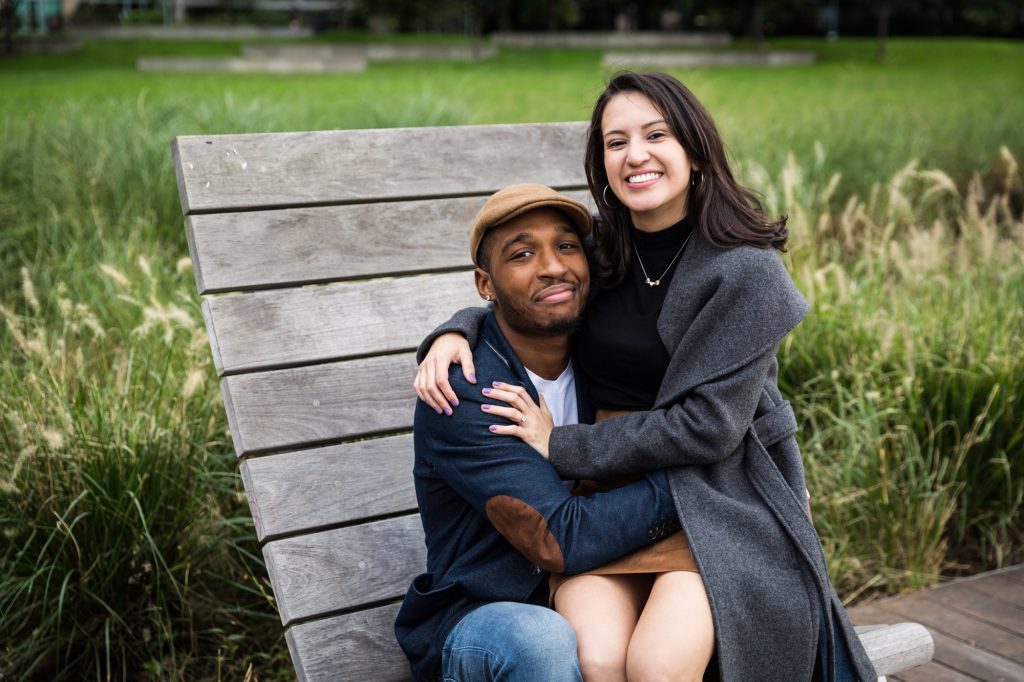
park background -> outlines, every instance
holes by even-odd
[[[729,32],[737,38],[725,50],[811,50],[816,64],[781,68],[670,69],[705,103],[722,131],[742,180],[761,192],[771,212],[788,214],[792,237],[786,262],[813,309],[780,350],[780,382],[798,413],[814,514],[839,592],[852,604],[1021,560],[1021,502],[1024,495],[1024,193],[1020,164],[1024,147],[1024,7],[1014,2],[553,2],[333,2],[328,10],[260,9],[257,4],[83,3],[66,16],[60,4],[0,1],[12,53],[0,58],[0,570],[0,679],[291,679],[293,674],[240,481],[190,266],[169,145],[175,135],[409,126],[584,120],[612,69],[599,49],[501,48],[488,60],[375,63],[359,74],[140,73],[135,60],[148,56],[234,56],[251,40],[89,38],[89,28],[183,22],[178,29],[249,25],[299,29],[275,43],[488,46],[493,30],[614,30]]]

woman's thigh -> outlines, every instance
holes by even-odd
[[[571,578],[562,583],[555,595],[555,608],[572,625],[576,634],[580,666],[586,682],[625,681],[627,650],[655,574],[626,574],[621,575],[582,575]]]
[[[657,575],[630,642],[627,657],[627,667],[630,681],[659,680],[701,680],[713,653],[715,637],[711,611],[700,573],[685,571],[673,571]]]

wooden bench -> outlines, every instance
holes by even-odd
[[[425,551],[412,479],[413,349],[428,331],[459,307],[478,304],[467,247],[468,226],[487,195],[510,183],[541,182],[588,202],[582,159],[585,123],[561,123],[186,137],[175,138],[172,147],[196,281],[241,473],[294,665],[301,680],[407,680],[409,670],[392,632],[398,604],[413,576],[425,569]],[[929,660],[932,640],[921,625],[904,624],[867,630],[861,635],[882,675]]]

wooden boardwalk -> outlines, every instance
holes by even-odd
[[[922,592],[889,598],[849,609],[851,619],[859,625],[913,621],[923,624],[930,630],[935,642],[935,654],[932,663],[887,678],[907,682],[1024,681],[1024,564],[957,580]]]

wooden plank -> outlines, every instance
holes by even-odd
[[[282,535],[379,516],[415,510],[417,504],[414,489],[412,435],[398,436],[249,459],[242,462],[240,468],[259,540],[264,541]]]
[[[188,237],[199,293],[204,294],[266,287],[318,283],[337,280],[472,267],[468,246],[469,227],[487,197],[475,196],[462,198],[320,207],[190,216],[188,220]],[[570,191],[565,194],[596,210],[588,191]]]
[[[263,553],[271,580],[282,623],[287,625],[296,620],[399,598],[403,596],[415,575],[422,572],[426,564],[426,550],[419,515],[408,515],[361,525],[271,541],[264,546]]]
[[[411,428],[415,401],[412,383],[416,367],[414,354],[409,353],[330,364],[227,377],[220,382],[236,452],[239,456],[263,452],[323,445],[346,439],[403,431]]]
[[[203,303],[211,339],[216,339],[215,364],[220,375],[337,360],[353,357],[413,350],[430,331],[449,318],[456,309],[484,304],[475,288],[473,272],[459,272],[343,283],[259,292],[244,295],[207,298]]]
[[[935,661],[901,672],[897,676],[888,678],[894,682],[976,682],[977,678],[971,677]]]
[[[875,666],[877,674],[881,676],[892,674],[908,668],[926,663],[931,659],[933,652],[932,638],[926,628],[916,623],[899,623],[888,627],[871,630],[859,635],[865,649]]]
[[[914,620],[932,629],[961,640],[972,646],[978,646],[1024,665],[1024,636],[1008,632],[1003,629],[964,614],[945,605],[929,599],[926,594],[912,595],[885,601],[884,608],[901,618]]]
[[[395,604],[340,616],[312,621],[293,626],[287,630],[286,637],[293,662],[302,682],[406,682],[412,679],[406,659],[395,639],[393,626],[399,606]]]
[[[986,574],[983,578],[968,582],[970,588],[980,591],[1000,600],[1019,607],[1024,608],[1024,582],[1009,574],[999,573]]]
[[[930,630],[935,646],[934,661],[968,676],[983,680],[1014,679],[1022,679],[1024,668],[1000,656],[972,646],[936,630]],[[900,601],[900,597],[850,609],[849,613],[852,620],[856,622],[894,620],[894,613],[877,605]],[[938,590],[934,589],[919,594],[927,597]],[[906,673],[900,673],[900,678],[904,677]]]
[[[380,274],[437,270],[472,266],[468,246],[469,228],[485,197],[322,207],[239,213],[197,215],[189,217],[189,236],[202,271],[201,294],[260,287],[312,283]]]
[[[955,670],[988,682],[1016,682],[1024,678],[1024,668],[1002,657],[969,645],[939,632],[933,632],[935,647],[935,660]]]
[[[286,634],[293,661],[300,672],[300,679],[312,682],[340,682],[370,680],[404,682],[410,678],[406,659],[394,641],[393,624],[399,608],[397,604],[352,614],[312,621],[291,627]],[[946,675],[941,672],[933,679],[937,682],[964,682],[971,679],[957,673]]]
[[[1004,602],[989,595],[971,588],[971,582],[953,583],[933,589],[925,593],[925,597],[947,608],[951,607],[998,626],[1017,633],[1024,632],[1024,609]]]
[[[560,189],[586,187],[582,163],[587,122],[564,123],[443,127],[177,137],[172,144],[176,164],[180,167],[179,193],[184,213],[364,202],[368,200],[401,199],[489,194],[511,183],[536,182]]]

